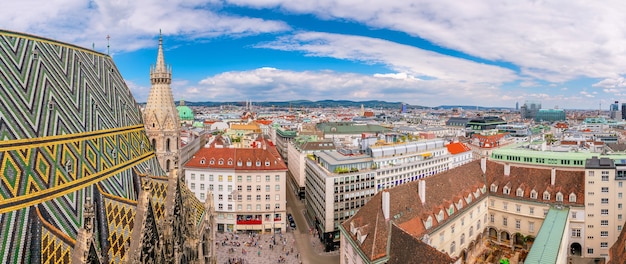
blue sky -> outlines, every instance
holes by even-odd
[[[0,13],[0,28],[43,36],[107,52],[106,36],[110,34],[110,53],[138,102],[145,102],[150,88],[149,67],[155,62],[159,30],[163,31],[166,62],[174,68],[172,88],[175,100],[200,101],[269,101],[342,99],[359,101],[376,99],[428,106],[449,105],[514,106],[527,100],[541,102],[544,108],[607,109],[613,101],[626,102],[626,11],[626,2],[622,1],[475,1],[434,0],[428,1],[334,0],[300,1],[276,0],[141,0],[131,1],[23,0],[3,3]]]

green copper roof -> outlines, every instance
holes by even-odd
[[[176,108],[179,114],[180,121],[181,120],[194,120],[194,117],[193,110],[187,106],[183,105],[181,106],[177,106]]]
[[[622,154],[618,154],[602,155],[601,153],[597,153],[585,151],[577,152],[566,152],[546,151],[542,151],[523,148],[519,147],[523,145],[528,145],[528,143],[520,143],[496,149],[491,153],[490,158],[494,160],[502,160],[502,161],[544,165],[555,166],[580,167],[584,167],[584,161],[594,156],[609,158],[614,160],[618,163],[623,164],[622,160],[626,160],[626,155]],[[537,159],[545,159],[541,162],[537,162]],[[511,160],[510,157],[514,157],[518,160]],[[561,161],[569,161],[571,162],[561,163]],[[578,163],[573,162],[578,160]]]
[[[556,263],[559,253],[559,249],[567,221],[569,209],[565,208],[561,209],[551,208],[548,213],[545,219],[529,253],[524,263],[529,264]]]

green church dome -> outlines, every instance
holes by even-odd
[[[193,110],[189,107],[185,105],[184,100],[181,100],[180,105],[175,108],[177,109],[179,116],[180,120],[183,121],[194,120],[194,115]]]

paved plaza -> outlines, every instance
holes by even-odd
[[[217,264],[237,263],[246,264],[262,264],[273,263],[332,264],[339,263],[339,251],[324,252],[324,248],[319,239],[312,231],[311,224],[306,218],[304,212],[305,208],[301,200],[296,199],[294,194],[291,190],[287,192],[287,211],[293,215],[294,219],[297,224],[297,228],[282,234],[251,234],[243,232],[237,233],[217,233],[216,238]]]
[[[218,233],[216,237],[217,243],[217,248],[218,264],[232,263],[253,264],[278,263],[308,263],[300,255],[299,249],[292,232],[284,234],[276,234],[275,236],[271,234],[245,234],[223,233]],[[317,241],[317,247],[322,250],[320,243]],[[315,240],[311,238],[311,244]]]

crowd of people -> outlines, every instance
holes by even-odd
[[[270,263],[302,263],[299,253],[295,245],[295,240],[292,233],[282,234],[261,234],[250,232],[245,234],[225,233],[217,233],[216,242],[218,257],[218,263],[233,264],[244,264],[253,263],[257,264]]]

